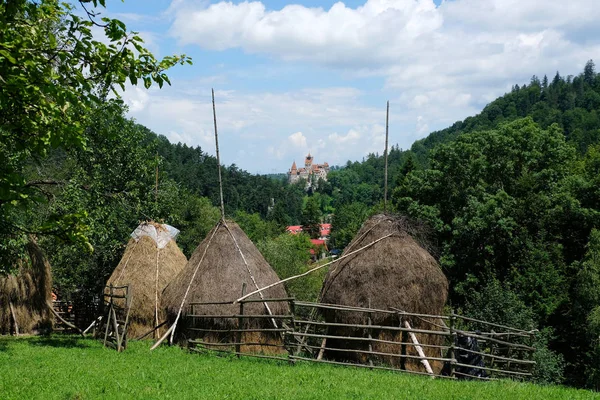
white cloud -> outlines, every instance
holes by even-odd
[[[294,146],[302,149],[302,150],[306,148],[307,146],[307,142],[306,137],[301,133],[303,132],[296,132],[288,137],[289,142]]]
[[[345,135],[340,135],[337,133],[330,134],[328,138],[331,143],[339,145],[356,144],[361,135],[358,131],[352,129]]]
[[[354,88],[309,89],[280,93],[271,92],[253,93],[230,91],[215,91],[221,157],[226,164],[235,163],[241,167],[255,172],[287,169],[294,159],[301,159],[309,151],[322,162],[343,163],[347,160],[360,158],[367,152],[382,152],[385,115],[385,107],[375,108],[362,105],[362,93]],[[173,85],[147,91],[133,87],[128,89],[122,96],[130,107],[130,115],[155,131],[166,136],[173,142],[181,142],[202,147],[204,151],[214,155],[214,139],[210,88],[193,82],[173,81]],[[403,122],[392,115],[391,121]],[[239,149],[249,150],[251,146],[253,150],[240,153]]]
[[[224,2],[209,5],[207,1],[174,0],[164,17],[171,19],[170,34],[182,45],[194,45],[211,52],[239,48],[242,52],[262,55],[265,59],[260,78],[281,82],[288,68],[298,66],[306,71],[305,77],[323,70],[339,73],[348,82],[344,87],[320,88],[308,80],[287,91],[254,91],[217,91],[217,114],[224,161],[253,171],[289,168],[292,159],[303,157],[306,150],[320,152],[314,156],[333,164],[361,158],[368,152],[382,152],[384,143],[385,99],[390,98],[390,142],[407,148],[417,139],[477,112],[487,103],[510,89],[513,84],[527,82],[532,75],[578,73],[589,58],[600,59],[600,8],[595,0],[548,1],[530,0],[446,0],[437,8],[431,0],[367,0],[355,9],[338,2],[328,9],[289,4],[278,10],[269,9],[260,1]],[[159,133],[166,133],[169,138],[200,145],[212,154],[213,144],[209,85],[236,87],[235,80],[252,80],[252,67],[243,59],[235,72],[224,66],[206,71],[206,76],[185,82],[174,80],[174,86],[158,91],[129,90],[125,95],[133,116]],[[381,99],[381,104],[371,107],[375,98]]]
[[[596,23],[600,18],[600,8],[595,0],[572,0],[568,2],[529,0],[446,0],[437,8],[432,0],[369,0],[354,9],[338,1],[329,10],[292,4],[277,10],[268,10],[262,2],[221,2],[209,5],[192,1],[179,0],[170,7],[173,22],[170,33],[182,44],[194,44],[209,50],[241,49],[246,52],[263,54],[285,60],[298,60],[341,70],[356,76],[380,76],[386,79],[386,88],[411,95],[405,104],[419,108],[449,105],[423,92],[444,91],[461,102],[468,95],[468,106],[480,106],[492,88],[497,96],[506,89],[506,82],[521,82],[534,74],[552,74],[557,70],[572,70],[574,64],[580,68],[590,58],[600,55],[600,28]],[[451,102],[454,119],[462,118],[473,109]]]

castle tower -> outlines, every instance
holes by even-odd
[[[306,167],[309,171],[311,169],[313,157],[311,156],[310,152],[309,152],[305,159],[305,169]]]

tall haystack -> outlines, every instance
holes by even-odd
[[[238,319],[212,318],[197,318],[192,321],[186,317],[190,311],[189,302],[214,302],[233,301],[241,296],[243,283],[247,284],[247,293],[280,280],[278,276],[244,232],[235,222],[221,220],[195,250],[185,268],[165,290],[162,299],[170,321],[175,320],[187,291],[187,294],[177,326],[176,335],[181,340],[192,337],[199,338],[209,342],[217,342],[223,340],[228,334],[222,335],[215,333],[196,331],[192,335],[186,328],[214,329],[218,330],[237,329]],[[205,306],[194,306],[194,314],[199,315],[234,315],[239,313],[239,305],[227,304]],[[263,302],[245,304],[244,314],[255,315],[268,315],[269,311]],[[246,328],[256,328],[260,327],[273,328],[273,320],[266,318],[259,318],[252,320],[246,320]],[[280,285],[262,292],[265,299],[287,297],[284,287]],[[276,336],[250,335],[246,333],[242,341],[263,342],[271,342],[281,340]],[[287,303],[272,302],[267,304],[273,316],[288,313]],[[251,349],[242,347],[242,351],[264,351],[267,349],[255,347]],[[251,298],[261,298],[257,295]]]
[[[359,252],[336,263],[325,278],[320,300],[324,303],[388,310],[392,307],[407,312],[436,315],[442,315],[448,292],[448,282],[437,262],[413,237],[418,233],[404,218],[390,215],[380,214],[367,219],[356,236],[343,253],[347,254],[390,234],[392,235]],[[329,322],[360,324],[367,324],[367,313],[331,311],[324,314],[324,318]],[[373,325],[399,326],[399,317],[392,314],[377,313],[371,315]],[[439,330],[440,320],[410,318],[411,327],[429,330]],[[387,344],[375,343],[372,351],[400,354],[400,346]],[[420,343],[438,345],[443,343],[443,337],[425,334],[416,334]],[[362,342],[349,342],[331,343],[327,342],[327,347],[338,348],[357,348]],[[381,332],[373,337],[401,342],[402,334],[393,335],[387,332]],[[406,368],[424,372],[423,367],[417,362],[406,362]],[[379,358],[379,361],[394,365],[400,365],[399,358]],[[352,353],[345,352],[328,355],[337,358],[353,359]],[[440,356],[439,350],[426,347],[425,352],[429,357]],[[337,335],[360,334],[346,329],[339,329],[331,334]],[[407,355],[417,355],[413,346],[407,346]],[[435,371],[441,369],[441,365],[432,365]]]
[[[177,275],[186,265],[187,259],[175,242],[175,238],[178,232],[175,228],[151,222],[147,222],[142,224],[132,233],[124,254],[118,265],[108,280],[106,285],[120,286],[128,285],[132,295],[132,300],[129,318],[128,338],[134,338],[140,336],[149,331],[156,326],[157,312],[159,324],[164,321],[165,317],[160,306],[160,297],[163,290]],[[123,306],[125,301],[116,301],[116,305]]]
[[[0,334],[14,333],[18,327],[19,333],[34,333],[52,328],[52,315],[47,303],[52,301],[51,293],[52,289],[52,279],[50,265],[43,252],[31,235],[26,246],[27,256],[19,262],[17,274],[0,277]]]

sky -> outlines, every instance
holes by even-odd
[[[356,0],[342,2],[309,0],[284,1],[108,0],[102,15],[121,19],[129,29],[140,33],[149,49],[158,57],[182,53],[192,57],[193,66],[177,66],[167,72],[173,85],[148,89],[131,85],[122,95],[129,108],[129,116],[174,143],[183,142],[215,155],[211,97],[211,87],[215,90],[221,161],[227,165],[234,164],[253,173],[286,173],[294,160],[300,164],[309,151],[316,162],[340,165],[384,150],[386,101],[390,100],[389,141],[404,149],[410,148],[413,142],[468,116],[477,114],[491,101],[510,90],[513,85],[528,83],[532,76],[579,74],[588,59],[600,60],[600,8],[595,0]]]

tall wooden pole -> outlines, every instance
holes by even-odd
[[[224,206],[223,194],[222,181],[220,166],[220,160],[217,129],[216,111],[215,104],[214,89],[211,89],[212,91],[213,114],[214,118],[215,141],[216,147],[216,153],[218,168],[219,187],[220,191],[221,216],[223,221],[225,219]]]
[[[386,118],[386,134],[385,145],[384,160],[385,164],[384,181],[384,212],[387,212],[387,202],[388,180],[388,143],[389,121],[389,101],[387,101]]]
[[[159,168],[158,166],[159,156],[157,151],[156,158],[155,178],[155,203],[158,204],[158,188],[159,172]]]

